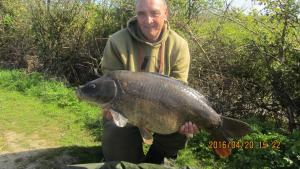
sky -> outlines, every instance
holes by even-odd
[[[233,2],[232,1],[232,6],[237,7],[238,7],[243,10],[246,12],[244,13],[248,13],[248,12],[252,10],[250,9],[256,8],[257,10],[261,10],[262,8],[263,7],[252,1],[256,1],[254,0],[232,0]],[[101,0],[94,0],[97,2],[101,2]],[[229,2],[230,2],[230,0],[226,0]]]
[[[244,12],[249,12],[251,9],[256,8],[258,10],[262,9],[262,6],[261,6],[256,3],[252,1],[254,0],[233,0],[232,5],[232,6],[241,8],[242,9],[246,11]]]

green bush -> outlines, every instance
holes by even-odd
[[[45,78],[42,74],[38,73],[32,73],[28,74],[24,71],[20,70],[16,70],[8,71],[0,70],[0,86],[9,90],[19,91],[27,95],[33,96],[47,103],[52,103],[56,104],[61,107],[65,107],[71,109],[75,111],[80,111],[80,106],[85,103],[79,102],[79,101],[75,94],[74,88],[67,88],[64,83],[58,81],[52,80]]]
[[[194,153],[189,149],[185,149],[180,151],[179,150],[178,157],[176,160],[176,164],[179,166],[199,167],[197,166],[199,166],[199,164]]]
[[[40,74],[36,73],[30,74],[28,77],[24,71],[14,70],[10,71],[0,71],[0,85],[5,88],[21,92],[25,92],[32,87],[35,86],[39,85],[43,79],[43,78]]]
[[[252,133],[239,140],[235,140],[235,143],[240,143],[238,148],[232,149],[232,154],[229,158],[225,159],[220,158],[208,147],[210,139],[207,133],[199,133],[196,137],[189,141],[188,147],[194,154],[199,163],[199,165],[204,167],[211,166],[215,166],[212,168],[291,168],[291,169],[300,167],[300,132],[296,131],[291,134],[283,134],[281,129],[272,128],[275,124],[271,121],[261,121],[257,119],[253,118],[247,120],[252,128]]]

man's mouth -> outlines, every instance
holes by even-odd
[[[148,25],[150,26],[143,26],[147,29],[156,29],[157,27],[158,26],[154,26]]]

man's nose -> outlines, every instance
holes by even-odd
[[[146,16],[146,21],[149,25],[150,24],[154,22],[154,18],[150,15]]]

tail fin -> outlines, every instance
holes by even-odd
[[[232,138],[240,138],[249,133],[251,130],[250,126],[246,123],[239,120],[227,117],[221,116],[222,124],[219,128],[215,129],[212,133],[212,138],[213,136],[214,141],[227,141],[227,142]],[[214,149],[216,153],[217,154],[222,158],[227,158],[231,153],[231,148],[229,147],[217,147]]]
[[[239,120],[227,117],[221,116],[222,124],[221,128],[225,134],[232,138],[240,138],[244,136],[250,132],[251,130],[250,126],[246,123]]]

